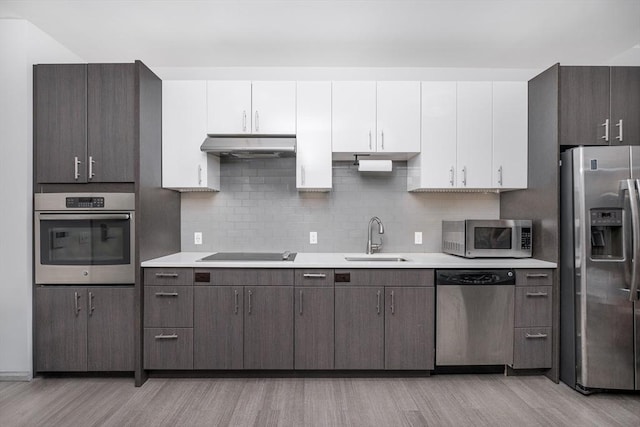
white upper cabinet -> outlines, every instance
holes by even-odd
[[[509,190],[527,187],[527,82],[422,82],[422,140],[421,154],[408,161],[408,190]]]
[[[163,81],[162,112],[162,177],[163,187],[181,191],[220,190],[219,159],[200,151],[200,147],[206,135],[207,121],[207,85],[205,81]]]
[[[528,141],[528,87],[527,82],[493,82],[493,156],[492,187],[506,189],[521,189],[527,187]]]
[[[457,187],[473,189],[484,188],[491,188],[492,152],[492,82],[458,82],[457,89]]]
[[[350,82],[332,82],[332,152],[351,153],[368,153],[376,151],[376,83],[372,81],[362,82]]]
[[[207,132],[211,134],[295,134],[296,128],[295,106],[296,96],[296,83],[291,81],[207,81],[207,90],[208,113],[207,118]]]
[[[332,144],[334,153],[417,154],[420,150],[420,82],[395,82],[352,81],[348,82],[332,82]]]
[[[420,104],[421,100],[420,87],[420,82],[377,82],[377,137],[376,152],[408,153],[420,153]]]
[[[207,133],[214,134],[232,134],[251,133],[251,82],[247,81],[208,81],[206,90],[207,96]]]
[[[296,113],[297,125],[296,185],[299,190],[306,191],[329,191],[332,186],[331,120],[331,82],[297,82],[297,109]]]

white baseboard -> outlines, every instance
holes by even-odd
[[[33,377],[31,372],[0,372],[0,381],[31,381]]]

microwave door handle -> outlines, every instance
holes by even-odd
[[[632,246],[632,271],[629,300],[633,301],[637,299],[638,281],[640,261],[640,204],[638,198],[638,190],[636,186],[640,187],[640,180],[626,179],[626,185],[629,195],[631,212],[632,236],[633,241]]]
[[[39,217],[40,220],[130,220],[130,214],[84,214],[40,214]]]

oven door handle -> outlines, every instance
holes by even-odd
[[[39,217],[40,220],[129,220],[131,216],[127,213],[128,214],[86,214],[40,214]]]

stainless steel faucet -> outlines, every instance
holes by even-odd
[[[376,216],[375,216],[370,219],[368,227],[368,238],[367,243],[366,254],[372,254],[381,251],[383,243],[383,239],[380,235],[380,243],[372,243],[372,226],[374,222],[378,222],[378,234],[384,234],[384,227],[381,220]]]

